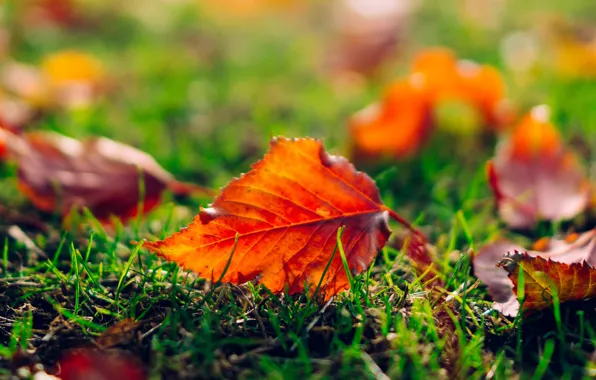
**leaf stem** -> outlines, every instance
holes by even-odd
[[[426,238],[422,232],[414,227],[406,220],[394,211],[388,207],[384,206],[384,210],[387,211],[390,217],[397,222],[408,229],[415,234],[421,237],[425,240],[426,240]]]

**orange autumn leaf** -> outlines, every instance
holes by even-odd
[[[276,294],[287,288],[290,294],[302,292],[306,285],[312,292],[320,282],[322,293],[329,297],[349,287],[350,283],[343,266],[341,256],[336,250],[338,229],[344,225],[341,240],[350,271],[356,275],[366,269],[386,242],[390,233],[387,223],[388,215],[407,225],[400,217],[382,204],[376,184],[366,174],[359,172],[343,157],[328,155],[320,141],[312,139],[288,139],[281,137],[272,140],[270,150],[262,160],[254,164],[251,171],[228,184],[209,208],[202,209],[188,227],[161,241],[145,243],[145,247],[163,257],[197,273],[202,277],[215,281],[242,283],[256,279]]]
[[[90,54],[72,50],[61,51],[45,57],[41,65],[41,71],[48,94],[53,98],[47,101],[70,107],[84,106],[89,104],[100,91],[104,84],[106,78],[103,66],[100,61]]]
[[[541,106],[533,109],[512,132],[510,136],[499,144],[495,157],[487,164],[487,173],[490,185],[496,198],[500,216],[510,226],[516,228],[531,228],[540,219],[553,221],[572,218],[587,208],[589,200],[589,185],[583,171],[574,154],[565,148],[555,127],[549,120],[548,108]]]
[[[143,200],[142,211],[146,212],[158,204],[164,190],[169,189],[175,193],[184,195],[194,191],[205,192],[201,187],[179,183],[170,173],[166,171],[149,155],[130,146],[105,138],[93,138],[80,141],[54,133],[38,132],[18,136],[0,128],[0,142],[3,142],[8,152],[8,157],[16,161],[18,169],[18,187],[33,203],[37,208],[47,212],[59,212],[64,216],[68,215],[73,208],[87,207],[101,222],[109,222],[111,215],[125,219],[136,215],[139,210],[139,202]]]
[[[407,157],[419,151],[434,127],[433,112],[444,103],[453,101],[462,102],[481,115],[484,125],[492,129],[501,129],[512,116],[505,100],[505,85],[498,71],[490,66],[481,65],[468,61],[458,61],[452,51],[442,48],[432,48],[421,52],[413,61],[411,71],[406,77],[395,82],[388,87],[380,102],[366,108],[355,115],[350,121],[350,130],[356,156],[372,156],[387,155],[399,158]]]
[[[446,101],[455,100],[463,101],[476,109],[483,116],[486,126],[499,129],[507,120],[508,116],[504,110],[505,85],[500,73],[493,67],[465,60],[458,60],[451,50],[444,48],[430,48],[420,53],[415,57],[411,70],[412,74],[420,76],[434,106]]]
[[[538,256],[534,257],[524,253],[516,253],[504,258],[498,265],[507,271],[509,278],[514,284],[513,291],[518,294],[518,284],[520,269],[523,270],[524,288],[522,309],[525,313],[551,308],[556,295],[560,303],[571,301],[580,301],[596,296],[596,269],[584,261],[570,264],[558,262]]]
[[[400,80],[389,87],[380,103],[368,107],[355,115],[351,121],[351,132],[357,154],[365,156],[375,156],[385,154],[400,158],[410,156],[420,149],[431,127],[431,115],[430,102],[423,86],[413,76],[405,80]]]
[[[101,63],[94,57],[88,54],[72,50],[68,50],[52,54],[44,58],[41,68],[43,74],[51,85],[61,85],[70,82],[87,82],[91,84],[97,84],[101,82],[104,76],[104,70]]]

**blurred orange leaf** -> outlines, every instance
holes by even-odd
[[[565,149],[558,132],[549,119],[548,107],[540,106],[534,108],[513,131],[511,135],[499,144],[495,157],[487,164],[487,173],[491,187],[496,197],[500,216],[510,226],[516,228],[531,228],[539,219],[552,220],[570,219],[586,209],[589,201],[589,185],[582,169],[573,153]]]
[[[149,155],[130,146],[105,138],[89,138],[83,142],[54,133],[38,132],[17,136],[0,128],[0,143],[4,142],[9,158],[16,160],[18,168],[19,188],[39,209],[49,212],[59,211],[65,217],[73,208],[88,207],[100,221],[107,222],[112,215],[125,219],[136,215],[139,210],[139,202],[142,202],[142,211],[146,212],[158,204],[164,190],[169,189],[175,193],[183,195],[196,191],[205,193],[210,191],[198,186],[184,184],[177,181],[170,173],[166,171]]]
[[[400,80],[388,88],[381,102],[368,107],[355,115],[351,121],[351,132],[357,156],[376,156],[386,154],[400,158],[410,156],[419,150],[431,129],[431,112],[430,103],[424,87],[413,76],[405,80]]]
[[[505,125],[509,117],[506,113],[505,102],[505,84],[500,74],[494,67],[478,64],[472,61],[464,60],[458,60],[451,50],[444,48],[431,48],[421,52],[414,60],[411,71],[412,75],[418,76],[423,83],[434,106],[444,101],[455,100],[463,101],[479,111],[483,117],[485,125],[497,129]]]
[[[596,229],[580,234],[572,234],[563,239],[557,239],[545,238],[538,240],[530,250],[508,241],[502,240],[489,244],[481,249],[473,258],[474,274],[488,287],[488,291],[495,303],[493,307],[508,316],[515,316],[519,309],[519,303],[513,291],[514,287],[510,277],[502,267],[498,267],[498,263],[502,261],[507,254],[511,255],[517,252],[521,252],[530,257],[538,257],[562,264],[586,263],[591,266],[596,266]]]
[[[433,114],[437,106],[453,100],[465,102],[482,116],[484,125],[493,129],[499,129],[508,123],[512,112],[506,107],[504,83],[498,71],[490,66],[481,65],[468,61],[458,61],[450,49],[434,48],[423,51],[414,59],[410,74],[404,79],[398,80],[388,87],[379,103],[368,107],[354,116],[349,122],[356,155],[371,156],[387,155],[399,158],[410,156],[419,150],[430,134],[434,126]]]
[[[87,82],[91,84],[98,84],[103,80],[104,74],[104,70],[101,63],[94,57],[88,54],[73,50],[65,50],[45,57],[41,66],[42,72],[50,84],[55,85],[59,85],[70,82]]]
[[[14,62],[8,62],[2,68],[0,78],[2,86],[7,92],[20,98],[32,107],[43,108],[54,106],[76,107],[85,106],[92,102],[102,91],[106,86],[106,75],[102,63],[92,55],[78,51],[69,50],[58,52],[45,57],[40,67]]]
[[[287,288],[290,294],[302,292],[308,284],[311,291],[320,283],[322,293],[329,297],[349,287],[350,283],[343,266],[340,253],[336,251],[338,228],[345,226],[341,239],[350,271],[356,275],[366,269],[386,242],[390,232],[387,225],[388,215],[408,226],[406,222],[382,204],[377,187],[366,174],[359,172],[343,157],[329,155],[324,149],[321,142],[313,139],[295,139],[277,138],[272,140],[270,151],[247,174],[230,182],[209,208],[203,209],[188,227],[164,240],[144,244],[152,251],[208,279],[234,283],[242,283],[255,279],[277,294]]]

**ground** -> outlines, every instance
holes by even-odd
[[[578,378],[594,374],[596,331],[594,303],[563,305],[559,313],[547,311],[526,317],[506,318],[491,309],[491,300],[471,270],[471,254],[498,235],[527,245],[538,237],[593,227],[595,218],[587,216],[566,224],[544,224],[524,233],[507,230],[495,212],[494,201],[484,175],[484,163],[493,155],[496,138],[488,132],[482,139],[450,130],[447,126],[467,121],[457,110],[446,110],[442,120],[447,127],[436,133],[421,154],[403,161],[359,165],[375,179],[385,203],[418,226],[435,246],[448,277],[440,299],[425,286],[397,246],[404,232],[397,224],[392,239],[368,271],[357,277],[355,288],[324,303],[305,295],[274,295],[259,285],[210,284],[140,248],[131,242],[162,238],[185,226],[209,198],[178,199],[168,194],[162,205],[145,218],[137,218],[123,225],[104,227],[96,223],[70,231],[63,229],[59,216],[36,211],[17,189],[14,164],[0,164],[0,247],[3,252],[0,275],[0,378],[25,365],[41,363],[48,372],[56,371],[56,362],[71,348],[104,346],[106,350],[135,357],[153,378],[455,378]],[[339,89],[319,69],[326,48],[318,35],[329,28],[324,21],[290,17],[281,24],[279,19],[229,25],[215,22],[197,10],[196,3],[169,4],[168,11],[140,17],[132,11],[113,11],[99,7],[91,25],[77,28],[76,34],[64,29],[22,28],[11,24],[15,59],[36,64],[47,53],[71,47],[96,55],[110,71],[109,94],[93,107],[83,110],[51,112],[37,119],[29,128],[53,130],[75,137],[101,135],[131,144],[151,154],[179,179],[218,189],[247,169],[265,153],[271,135],[320,137],[329,151],[349,156],[350,146],[345,120],[379,96],[382,87],[405,71],[412,53],[425,46],[448,46],[461,57],[495,65],[503,71],[512,100],[523,110],[537,104],[547,103],[564,136],[591,163],[590,149],[596,147],[596,83],[587,79],[559,77],[540,68],[520,78],[503,64],[502,39],[512,31],[536,28],[545,14],[593,23],[594,6],[591,0],[560,2],[555,1],[509,4],[500,25],[487,29],[463,22],[456,3],[425,1],[412,19],[395,58],[385,70],[360,86]],[[106,343],[104,331],[126,317],[135,320],[121,325],[125,331]],[[8,230],[17,225],[38,249],[14,239]],[[7,20],[16,8],[10,1],[2,6]]]

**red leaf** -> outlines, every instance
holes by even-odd
[[[388,212],[395,220],[408,224],[383,205],[374,182],[365,173],[357,172],[345,158],[327,154],[320,141],[309,139],[295,139],[277,138],[271,141],[271,148],[262,161],[254,164],[251,171],[227,185],[209,208],[203,209],[187,228],[162,241],[144,244],[148,248],[163,257],[214,281],[220,279],[225,282],[242,283],[256,279],[274,292],[279,293],[287,286],[290,293],[302,292],[307,284],[312,292],[321,281],[321,291],[329,297],[350,286],[339,252],[334,253],[337,231],[341,226],[345,226],[341,239],[350,270],[356,274],[366,269],[386,242],[390,232],[387,225]]]
[[[159,203],[163,191],[169,188],[176,193],[187,194],[194,190],[209,192],[205,189],[179,183],[149,155],[130,146],[105,138],[92,138],[81,142],[55,133],[39,132],[26,134],[21,137],[0,129],[0,142],[4,141],[9,154],[18,163],[19,189],[40,209],[49,212],[59,211],[65,217],[73,208],[88,207],[99,220],[107,222],[112,214],[125,219],[136,215],[141,195],[144,196],[143,211],[146,212]],[[142,176],[144,194],[139,190]]]
[[[548,120],[548,109],[543,106],[534,108],[530,114],[523,119],[510,136],[499,145],[495,158],[487,165],[487,172],[491,186],[496,197],[500,215],[507,224],[515,228],[532,228],[538,219],[554,220],[570,219],[586,209],[589,201],[589,185],[574,155],[564,148],[559,135],[555,128]]]
[[[129,380],[142,380],[147,378],[146,374],[136,359],[132,356],[119,354],[117,355],[99,351],[86,350],[72,351],[64,357],[60,362],[60,369],[59,378],[63,380],[85,380],[89,379],[102,380],[126,379]]]

